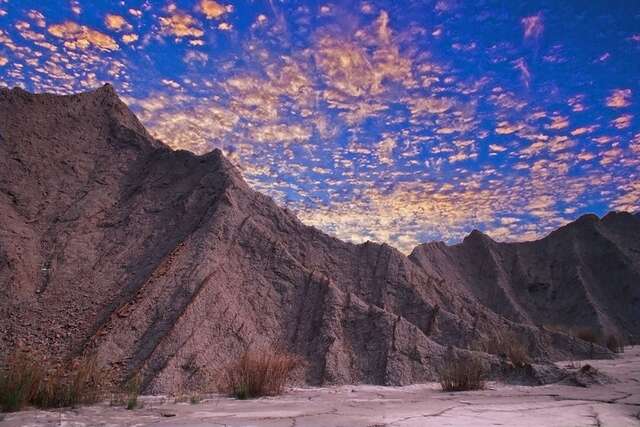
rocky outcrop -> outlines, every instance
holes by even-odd
[[[478,231],[472,232],[461,244],[450,246],[440,243],[424,244],[416,248],[409,257],[429,275],[446,279],[450,283],[473,294],[481,303],[495,312],[516,322],[553,328],[576,329],[586,328],[597,331],[602,335],[613,334],[633,340],[640,340],[640,216],[622,212],[611,212],[601,219],[594,215],[586,215],[537,241],[518,243],[498,243]]]
[[[424,264],[416,254],[411,260],[390,246],[371,243],[356,245],[342,242],[300,222],[293,214],[248,187],[238,170],[217,150],[203,156],[173,150],[153,139],[108,85],[93,92],[71,96],[33,95],[18,89],[0,90],[0,352],[22,344],[64,358],[92,352],[121,379],[141,371],[147,392],[174,391],[192,387],[203,370],[223,366],[249,346],[277,342],[308,359],[308,383],[353,383],[404,384],[432,379],[444,360],[470,350],[505,330],[517,335],[539,361],[589,353],[589,347],[561,333],[539,330],[532,320],[534,313],[521,300],[520,291],[501,283],[512,311],[503,311],[462,281],[463,267],[441,271]],[[502,368],[496,356],[478,353],[498,373]],[[468,245],[495,245],[482,236],[473,236]]]

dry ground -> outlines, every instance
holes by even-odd
[[[247,427],[251,426],[280,427],[337,427],[484,426],[605,426],[640,426],[640,347],[628,348],[620,359],[583,362],[588,363],[618,380],[615,384],[597,385],[586,388],[556,385],[538,387],[512,386],[490,383],[487,390],[477,392],[443,393],[436,384],[417,385],[405,387],[347,386],[327,388],[295,389],[280,397],[240,401],[216,395],[197,404],[173,403],[173,399],[154,397],[143,398],[145,408],[132,411],[106,404],[58,412],[32,411],[5,415],[0,427],[32,426],[66,426],[70,427],[99,426],[187,426],[191,427],[210,426]]]

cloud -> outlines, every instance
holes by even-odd
[[[612,125],[616,128],[621,130],[630,127],[632,123],[633,115],[629,114],[625,114],[617,118],[612,121]]]
[[[569,126],[569,122],[568,117],[564,116],[555,116],[551,118],[552,122],[546,127],[549,129],[558,130],[566,128]]]
[[[71,0],[71,8],[72,12],[76,15],[80,15],[82,13],[82,9],[81,8],[78,0]]]
[[[206,53],[192,50],[190,50],[184,55],[183,59],[185,63],[190,64],[197,64],[195,63],[205,64],[209,61],[209,57]]]
[[[509,135],[524,129],[525,125],[521,123],[512,124],[506,121],[498,122],[498,125],[495,130],[496,133],[500,135]]]
[[[521,75],[521,79],[523,83],[524,83],[526,87],[529,87],[531,80],[531,74],[524,58],[520,58],[513,62],[514,63],[514,67],[515,69],[520,71]]]
[[[539,38],[542,34],[544,30],[544,24],[543,19],[541,14],[537,14],[529,17],[522,18],[521,22],[523,27],[524,37],[526,39],[532,38],[535,39]]]
[[[606,101],[606,105],[613,108],[619,108],[628,107],[631,103],[631,99],[632,93],[631,89],[617,89],[613,91]]]
[[[638,212],[638,208],[640,205],[640,179],[636,179],[636,180],[625,185],[622,189],[622,194],[615,199],[613,203],[614,208],[624,211],[634,212]]]
[[[200,25],[197,19],[187,13],[181,12],[174,8],[170,8],[171,15],[162,17],[159,18],[163,34],[174,36],[179,39],[188,37],[193,38],[199,38],[203,36],[204,32],[200,27]]]
[[[92,46],[104,51],[114,51],[119,49],[119,46],[114,39],[107,35],[83,25],[80,25],[72,21],[68,21],[61,24],[51,25],[48,29],[49,33],[58,38],[65,40],[65,46],[70,49],[78,49],[83,50]]]
[[[188,150],[198,154],[203,154],[210,151],[215,147],[220,147],[227,136],[231,134],[239,120],[238,116],[217,102],[206,99],[200,100],[189,97],[179,96],[169,96],[161,94],[156,94],[144,99],[131,99],[127,101],[136,109],[141,120],[149,129],[153,136],[161,140],[173,148]]]
[[[230,10],[227,9],[229,8],[222,5],[214,0],[200,0],[199,6],[199,10],[205,15],[207,19],[216,19],[221,17]]]
[[[46,21],[44,16],[40,11],[34,10],[30,10],[27,14],[27,15],[31,20],[35,21],[36,25],[41,28],[45,28],[46,26]]]
[[[567,87],[545,74],[545,96],[539,96],[538,87],[525,91],[518,79],[530,86],[535,56],[521,52],[517,42],[500,43],[490,48],[461,36],[446,22],[455,15],[441,14],[425,29],[417,21],[408,25],[396,7],[386,12],[373,3],[356,2],[355,9],[333,2],[326,17],[315,16],[320,6],[287,8],[273,1],[277,10],[257,8],[236,22],[231,19],[231,8],[219,1],[207,14],[200,3],[191,10],[149,5],[121,15],[126,24],[104,22],[120,45],[134,44],[114,56],[94,49],[60,49],[39,37],[38,16],[12,21],[7,30],[0,30],[0,51],[5,59],[1,82],[68,93],[112,79],[152,134],[172,146],[202,154],[216,147],[223,149],[256,189],[264,191],[297,212],[305,221],[346,239],[386,241],[408,251],[415,244],[432,238],[459,241],[471,228],[480,228],[504,240],[538,236],[595,204],[610,206],[634,203],[632,182],[638,180],[640,137],[628,138],[638,132],[630,110],[608,111],[604,99],[592,100],[602,88]],[[609,87],[621,87],[604,98],[615,107],[631,106],[631,89],[614,79]],[[544,27],[542,20],[529,29],[522,21],[526,43],[541,39]],[[569,50],[558,41],[548,48],[550,57],[569,57]],[[497,68],[461,66],[479,57],[492,61]],[[182,46],[168,46],[160,35],[185,40]],[[154,60],[174,60],[176,67],[153,66]],[[445,59],[456,48],[456,60]],[[220,35],[219,31],[233,29],[232,34]],[[514,28],[520,32],[520,15]]]
[[[126,34],[122,36],[122,41],[126,44],[130,44],[138,40],[138,36],[139,35],[131,33],[133,34]]]
[[[310,129],[298,124],[289,125],[285,124],[269,124],[252,129],[250,135],[252,139],[260,143],[297,142],[306,142],[311,137],[311,133]]]
[[[323,96],[332,108],[340,110],[343,117],[349,124],[354,125],[371,116],[386,110],[394,83],[406,88],[417,84],[413,78],[411,60],[401,55],[398,46],[394,43],[387,12],[381,11],[378,17],[371,27],[355,32],[355,38],[349,39],[326,33],[319,35],[312,51],[316,65],[326,86]]]
[[[394,139],[387,137],[382,140],[378,145],[378,155],[379,161],[383,164],[389,165],[393,165],[394,163],[393,151],[396,146],[396,143]]]
[[[599,128],[599,125],[592,125],[590,126],[586,126],[578,128],[577,128],[571,132],[572,137],[573,136],[577,136],[594,132],[595,130]]]
[[[105,24],[110,30],[117,31],[129,31],[133,28],[125,19],[125,18],[119,15],[107,14],[105,17]]]

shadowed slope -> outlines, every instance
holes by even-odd
[[[586,215],[538,241],[519,243],[497,243],[481,233],[475,231],[459,245],[447,246],[439,242],[418,246],[409,257],[428,273],[444,278],[471,292],[484,304],[497,313],[516,321],[539,325],[558,326],[566,328],[589,328],[639,340],[640,330],[640,218],[636,215],[612,212],[601,219],[594,215]]]

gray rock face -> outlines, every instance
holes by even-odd
[[[599,331],[603,335],[611,333],[633,340],[640,340],[640,217],[628,213],[612,212],[600,219],[594,215],[586,215],[537,241],[520,243],[498,243],[477,231],[472,232],[460,245],[448,246],[441,243],[419,245],[409,257],[429,275],[446,278],[448,282],[472,293],[481,303],[497,313],[517,322],[571,329],[587,328]]]
[[[223,366],[249,346],[276,342],[308,359],[307,383],[405,384],[433,379],[444,360],[466,352],[505,330],[517,335],[537,361],[590,355],[590,347],[561,333],[537,329],[534,319],[545,308],[531,309],[537,302],[523,302],[524,291],[499,281],[497,295],[504,290],[504,311],[471,284],[466,272],[486,274],[487,264],[469,256],[470,267],[453,260],[443,263],[450,250],[440,245],[420,247],[410,259],[388,245],[344,243],[300,222],[294,215],[248,187],[238,170],[217,150],[203,156],[172,150],[150,136],[109,85],[93,92],[70,96],[33,95],[18,89],[0,89],[0,354],[17,345],[26,345],[63,358],[94,352],[120,379],[141,371],[147,392],[170,392],[194,387],[202,370]],[[469,246],[491,258],[495,244],[475,233],[457,251]],[[504,364],[498,356],[477,353],[496,374],[504,371]],[[638,241],[623,226],[620,239],[626,241],[627,260]],[[637,307],[616,313],[628,317],[629,327],[637,326]],[[539,270],[576,269],[570,265],[552,264]],[[625,268],[614,273],[630,281],[633,273]],[[573,298],[573,291],[565,288],[556,299]],[[617,215],[606,222],[637,223]],[[623,251],[613,244],[592,251]],[[539,265],[546,260],[535,256],[527,261]],[[481,284],[491,296],[489,279]],[[569,264],[571,254],[557,260]],[[602,313],[614,306],[601,305]],[[610,311],[608,321],[617,326]],[[594,263],[601,252],[592,252]]]

